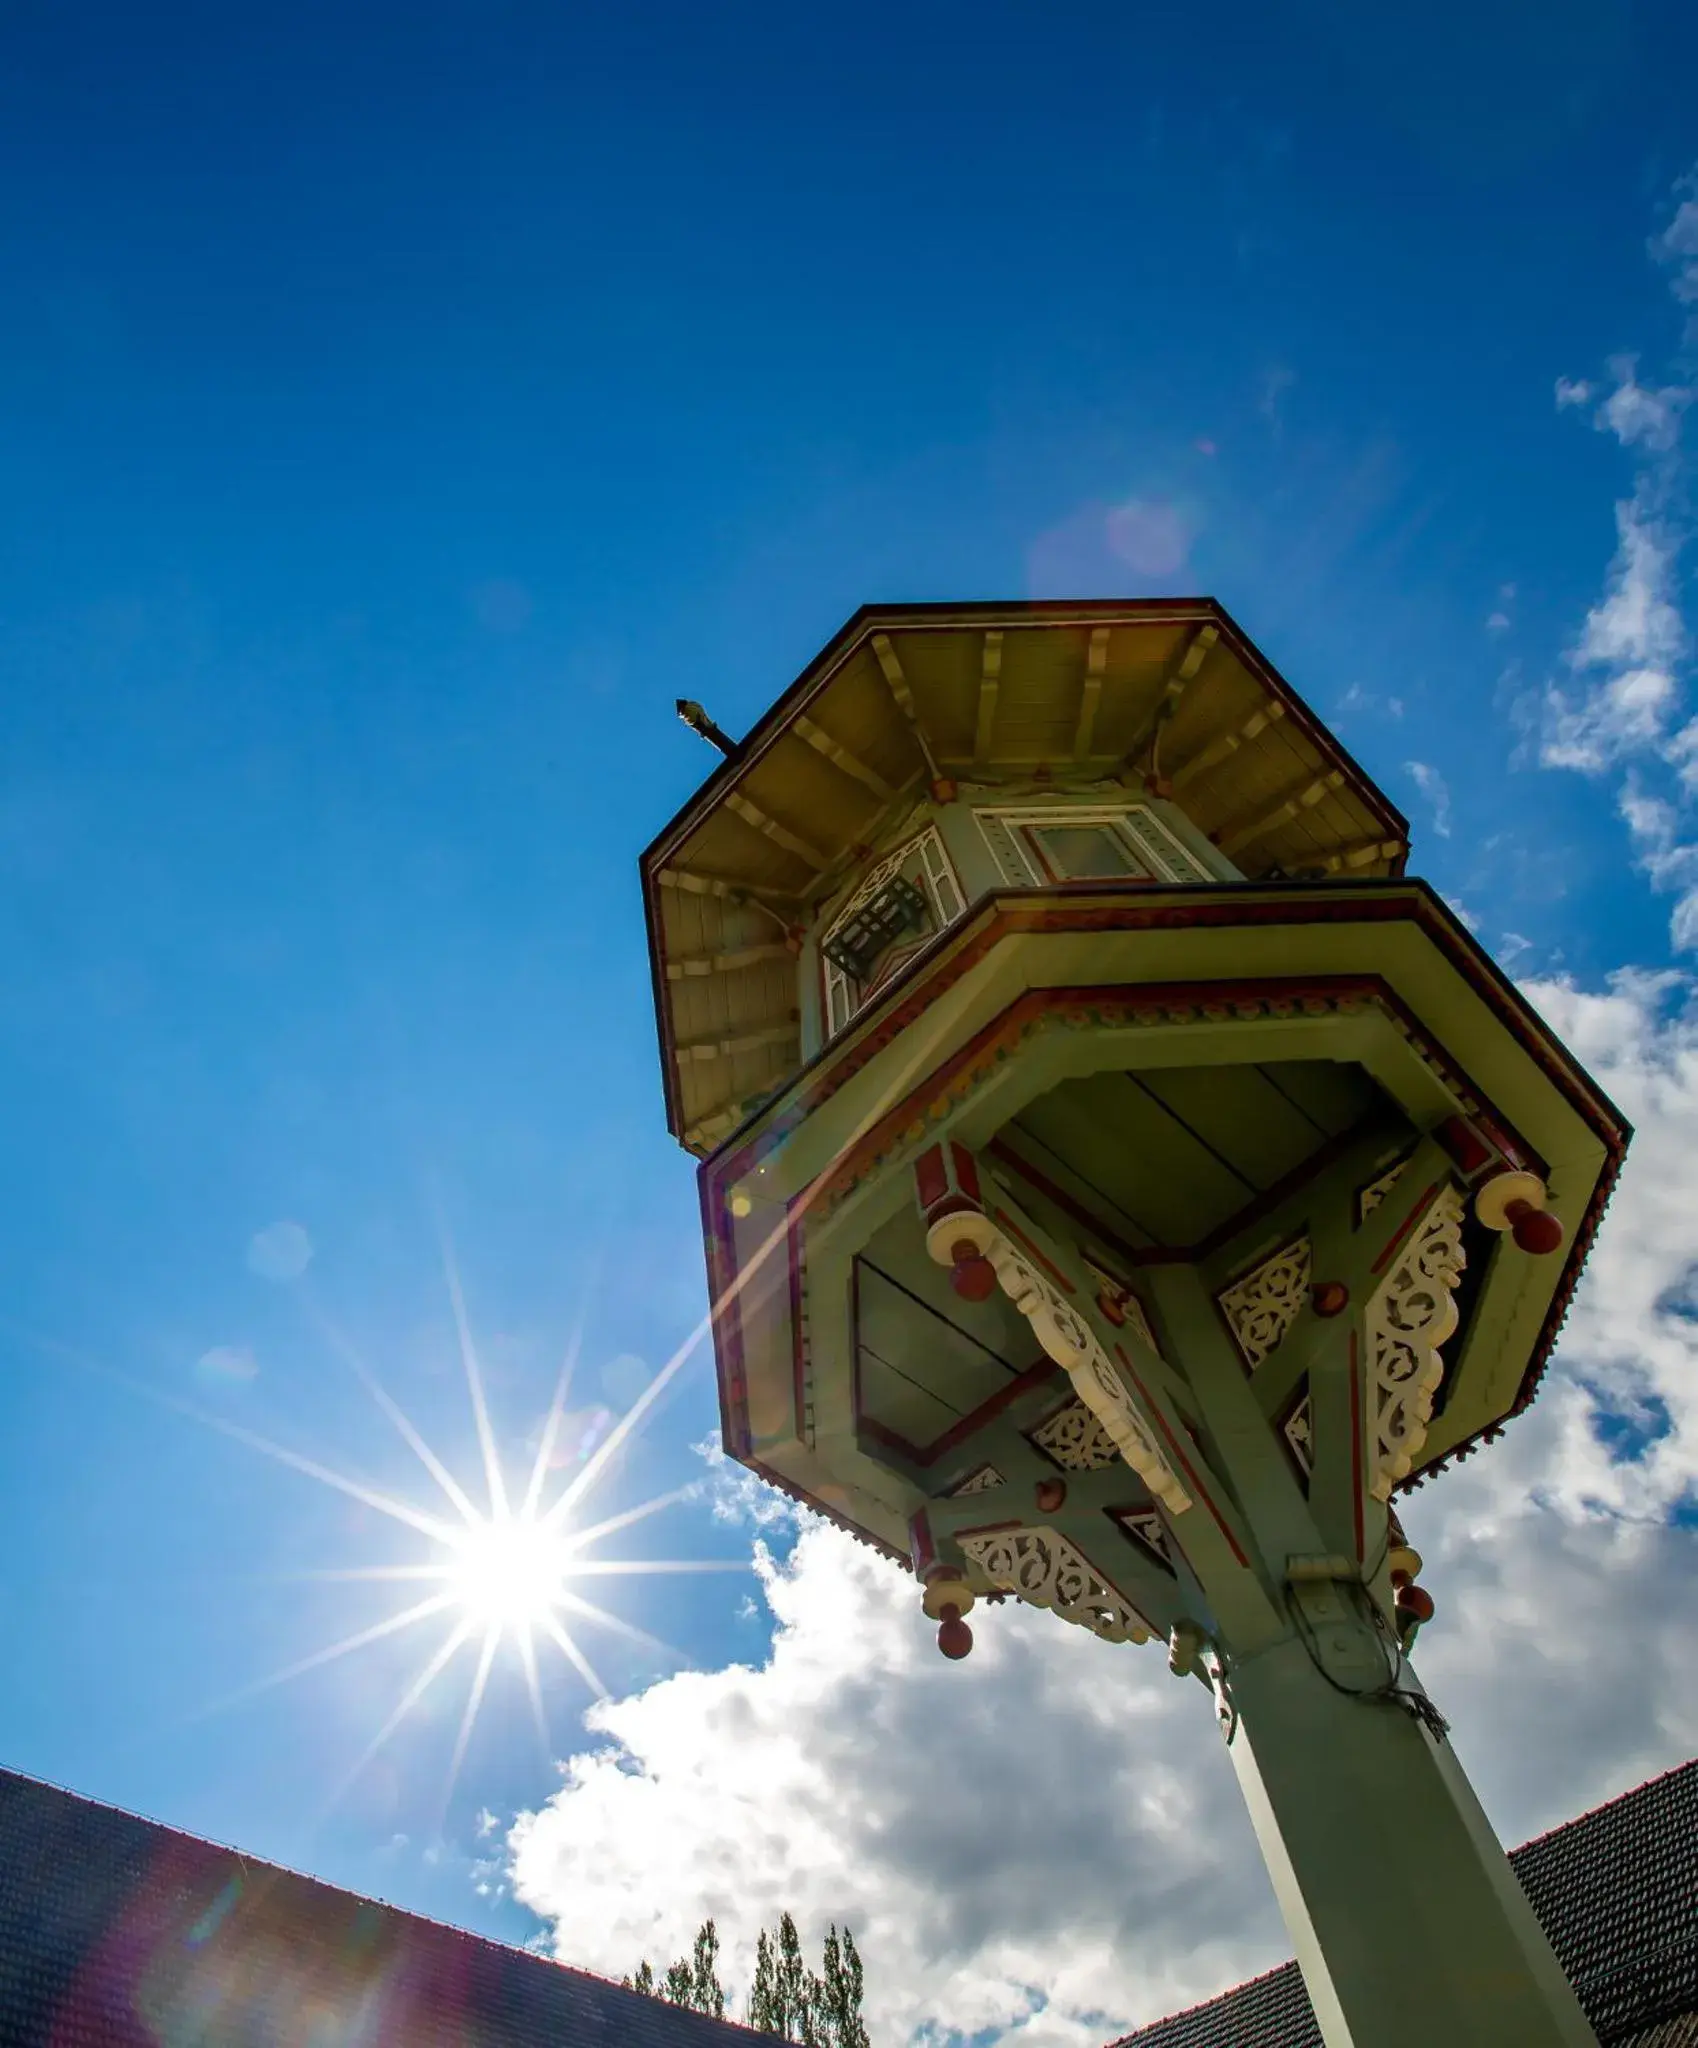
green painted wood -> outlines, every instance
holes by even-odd
[[[1350,1128],[1382,1100],[1380,1089],[1356,1062],[1337,1060],[1300,1060],[1262,1063],[1264,1076],[1325,1133],[1334,1136]]]
[[[1123,1074],[1095,1074],[1066,1084],[1023,1112],[1019,1126],[1035,1130],[1047,1145],[1142,1225],[1157,1244],[1187,1244],[1201,1237],[1255,1194],[1255,1185],[1225,1166],[1155,1099]]]
[[[1220,1155],[1257,1191],[1265,1190],[1290,1173],[1326,1141],[1313,1122],[1253,1064],[1227,1067],[1179,1068],[1142,1073],[1137,1078],[1203,1142]]]
[[[1348,1697],[1329,1682],[1294,1636],[1233,1664],[1229,1684],[1239,1723],[1229,1748],[1327,2048],[1594,2048],[1597,2042],[1451,1749],[1399,1708]]]

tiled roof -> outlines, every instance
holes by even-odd
[[[11,1773],[0,1772],[0,2043],[9,2048],[434,2048],[755,2048],[765,2038],[621,1988],[592,1975],[389,1908]]]
[[[1698,1759],[1527,1843],[1511,1854],[1512,1863],[1605,2048],[1698,2048],[1698,1764]],[[1321,2036],[1294,1961],[1208,2002],[1126,2035],[1114,2048],[1321,2048]]]

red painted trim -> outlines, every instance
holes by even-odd
[[[1017,1400],[1062,1372],[1062,1368],[1046,1357],[1033,1364],[952,1425],[929,1444],[918,1446],[875,1418],[861,1413],[858,1398],[856,1405],[856,1427],[924,1470],[997,1418]]]
[[[1248,1560],[1231,1528],[1213,1499],[1212,1493],[1198,1478],[1195,1470],[1160,1408],[1151,1398],[1121,1346],[1117,1344],[1113,1348],[1116,1357],[1142,1399],[1145,1407],[1166,1440],[1172,1453],[1190,1481],[1194,1495],[1201,1500],[1220,1529],[1240,1565],[1248,1569]]]
[[[999,1209],[992,1209],[989,1214],[1000,1230],[1016,1241],[1033,1261],[1039,1265],[1060,1288],[1070,1295],[1077,1291],[1072,1282],[1007,1214]]]
[[[796,1076],[790,1101],[763,1128],[701,1163],[704,1218],[708,1217],[710,1188],[724,1185],[777,1145],[816,1107],[865,1065],[1008,932],[1019,930],[1147,929],[1221,925],[1410,922],[1420,929],[1561,1092],[1605,1148],[1604,1168],[1571,1241],[1565,1264],[1510,1414],[1530,1405],[1568,1310],[1583,1262],[1612,1192],[1632,1129],[1425,883],[1335,882],[1323,885],[1213,884],[1204,902],[1199,891],[1171,892],[1167,903],[1095,905],[1043,891],[1001,892],[981,899],[887,995],[884,1015],[865,1018],[859,1037],[827,1047]],[[1020,1014],[1025,997],[930,1078],[947,1082],[982,1049],[982,1040]],[[1406,1017],[1422,1055],[1449,1072],[1390,991],[1374,976],[1365,984],[1393,1015]],[[1502,1426],[1494,1422],[1425,1467],[1430,1473]],[[741,1388],[732,1388],[730,1401],[721,1389],[728,1443]],[[1100,1006],[1113,1000],[1113,991],[1098,987],[1076,993]],[[1150,984],[1136,990],[1141,1001],[1159,997],[1162,990]],[[912,1108],[906,1105],[881,1123],[881,1133]],[[1217,999],[1230,999],[1230,988],[1206,983]],[[1424,1472],[1400,1482],[1400,1491],[1420,1485]],[[731,1362],[721,1358],[722,1381]]]
[[[989,1153],[1004,1163],[1075,1222],[1087,1229],[1108,1249],[1130,1266],[1172,1262],[1174,1255],[1163,1247],[1137,1248],[1128,1246],[1088,1209],[1036,1168],[999,1135],[986,1148]]]
[[[734,1178],[863,1067],[1006,935],[1023,932],[1217,928],[1264,924],[1294,925],[1408,922],[1417,926],[1542,1068],[1609,1148],[1623,1148],[1630,1130],[1614,1106],[1576,1065],[1506,978],[1426,884],[1373,881],[1290,884],[1246,883],[1170,889],[1159,905],[1078,900],[1127,893],[1111,885],[1084,885],[1064,898],[1052,890],[999,891],[980,898],[886,993],[884,1015],[865,1014],[857,1029],[824,1047],[794,1078],[790,1103],[720,1167]],[[1202,983],[1230,999],[1230,984]],[[1387,989],[1386,1002],[1398,1015],[1407,1015]],[[715,1168],[719,1155],[712,1155],[699,1170]],[[1078,992],[1083,996],[1109,994],[1099,988]]]
[[[948,1192],[949,1184],[942,1143],[927,1148],[914,1163],[917,1193],[922,1208],[929,1212]]]
[[[797,1440],[806,1443],[806,1367],[802,1264],[804,1259],[802,1223],[805,1206],[804,1197],[795,1197],[787,1205],[786,1242],[788,1284],[791,1324],[794,1429]]]
[[[1382,1272],[1398,1255],[1414,1229],[1445,1184],[1434,1181],[1419,1197],[1381,1253],[1372,1264],[1371,1271],[1376,1274]]]
[[[1360,1567],[1364,1557],[1363,1462],[1363,1437],[1357,1332],[1352,1328],[1349,1337],[1349,1377],[1352,1444],[1352,1499],[1356,1561]]]

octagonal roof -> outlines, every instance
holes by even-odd
[[[800,1059],[794,947],[814,908],[917,797],[1037,782],[1062,790],[1113,780],[1166,790],[1247,878],[1400,875],[1407,855],[1408,822],[1212,598],[873,606],[858,611],[642,855],[670,1128],[698,1151],[703,1116],[766,1091]],[[711,972],[732,959],[735,976]]]

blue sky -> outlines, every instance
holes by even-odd
[[[421,1499],[430,1484],[335,1346],[340,1331],[469,1483],[478,1466],[441,1255],[455,1248],[503,1449],[518,1470],[573,1331],[583,1337],[573,1411],[619,1410],[694,1329],[703,1304],[691,1168],[663,1131],[634,857],[713,761],[670,709],[687,692],[739,731],[861,601],[1186,590],[1220,597],[1415,820],[1415,861],[1524,974],[1649,1088],[1683,1086],[1691,871],[1682,752],[1691,249],[1666,239],[1698,148],[1698,18],[1678,7],[1440,8],[1378,26],[1342,9],[758,8],[499,6],[9,9],[0,36],[0,450],[12,509],[0,562],[0,930],[9,969],[0,1025],[8,1169],[0,1199],[0,1612],[9,1648],[0,1761],[411,1905],[521,1939],[537,1928],[502,1874],[506,1821],[556,1787],[504,1658],[446,1811],[441,1798],[470,1656],[331,1810],[323,1807],[431,1643],[397,1637],[210,1716],[215,1702],[390,1611],[396,1591],[297,1575],[409,1554],[373,1513],[233,1439],[231,1426]],[[623,1582],[617,1609],[712,1673],[767,1657],[777,1620],[750,1577]],[[699,1479],[715,1401],[698,1353],[596,1492],[610,1513]],[[749,1561],[752,1531],[698,1497],[620,1533],[619,1554]],[[636,1700],[674,1665],[616,1636],[585,1634],[612,1692]],[[553,1755],[585,1754],[584,1688],[555,1663],[547,1694]],[[312,1252],[293,1278],[262,1269],[287,1222]],[[1662,1316],[1688,1269],[1674,1245],[1641,1307]],[[1617,505],[1637,506],[1638,557],[1618,553]],[[1643,1443],[1599,1422],[1591,1442],[1631,1460]],[[1638,1381],[1605,1406],[1655,1415]]]

